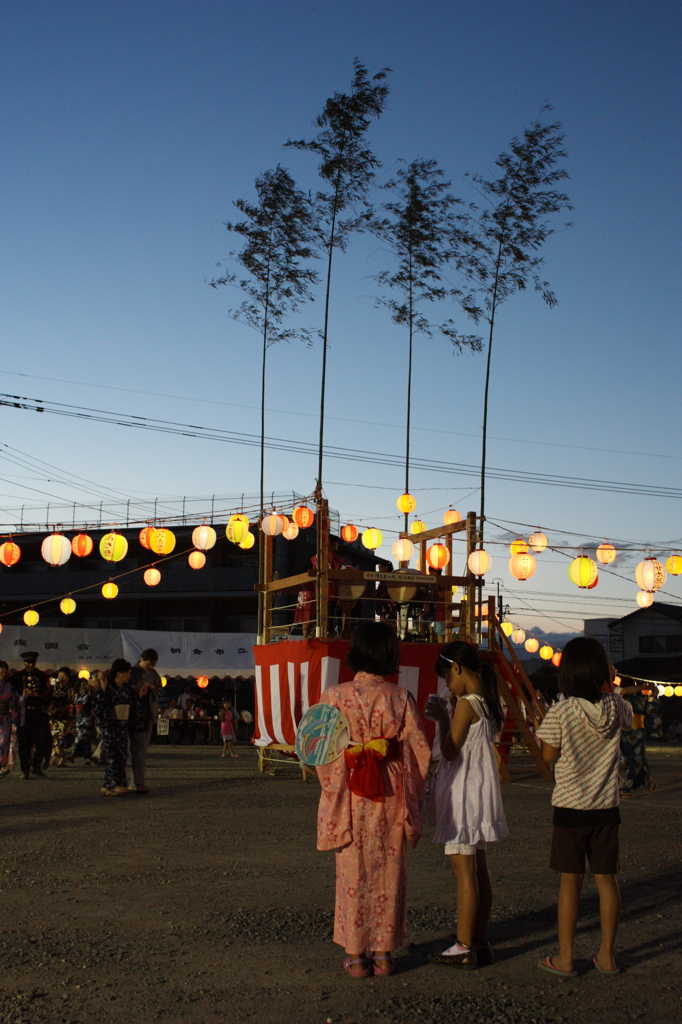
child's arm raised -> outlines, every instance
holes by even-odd
[[[454,716],[445,738],[441,732],[441,748],[443,756],[446,760],[454,760],[458,755],[466,739],[470,726],[474,721],[478,721],[479,717],[472,704],[469,700],[460,699],[457,704]]]

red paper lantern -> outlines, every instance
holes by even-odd
[[[198,677],[196,681],[198,686],[203,689],[207,687],[209,683],[208,677],[202,675]]]
[[[341,535],[343,540],[348,543],[352,543],[357,539],[359,531],[355,525],[351,524],[346,524],[341,530]]]
[[[4,565],[8,567],[15,565],[21,557],[21,551],[18,545],[11,541],[7,541],[0,545],[0,562]]]
[[[295,524],[301,529],[305,529],[311,526],[315,520],[315,514],[311,509],[305,506],[298,506],[293,509],[292,518]]]
[[[81,532],[74,537],[71,542],[72,551],[74,555],[80,558],[85,557],[91,554],[94,546],[91,537],[85,533]]]
[[[562,655],[560,651],[555,651],[551,659],[552,664],[557,668],[560,666]]]

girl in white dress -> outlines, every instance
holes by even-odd
[[[443,700],[431,695],[425,713],[438,724],[441,755],[435,790],[436,820],[435,843],[445,843],[445,855],[450,857],[457,884],[457,942],[432,958],[434,962],[469,969],[492,964],[492,950],[487,941],[487,929],[492,903],[492,884],[486,860],[486,843],[506,838],[508,831],[501,798],[499,778],[493,743],[502,726],[503,716],[495,675],[491,667],[482,662],[476,647],[464,641],[455,641],[444,646],[435,666],[437,674],[442,677],[457,704],[452,718]]]

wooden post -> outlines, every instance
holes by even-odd
[[[450,586],[445,588],[443,596],[444,602],[445,636],[445,642],[448,643],[452,640],[452,622],[453,602],[452,587]],[[452,534],[447,534],[445,540],[445,544],[449,554],[448,564],[451,574],[453,570],[452,561]]]
[[[258,602],[257,635],[257,644],[262,645],[266,642],[264,632],[265,603],[266,595],[264,590],[258,589]],[[270,581],[265,577],[264,540],[265,536],[259,528],[257,531],[258,547],[258,582],[260,586]]]
[[[273,545],[274,539],[272,536],[262,533],[261,536],[261,542],[263,550],[263,568],[264,580],[269,583],[272,580],[273,572]],[[270,642],[271,631],[272,627],[272,611],[274,599],[274,594],[270,591],[263,591],[263,638],[262,643],[266,644]]]
[[[477,585],[474,577],[467,588],[466,619],[465,635],[467,639],[475,642],[476,626],[476,617],[475,610],[477,591]],[[468,558],[476,546],[477,535],[476,518],[476,512],[469,512],[467,515],[467,571],[470,572],[468,565]]]
[[[328,502],[318,495],[316,520],[317,538],[316,614],[316,630],[315,634],[318,639],[326,639],[328,630],[328,597],[329,585],[328,580],[329,558],[329,521]]]

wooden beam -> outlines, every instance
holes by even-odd
[[[467,528],[467,520],[462,520],[461,522],[434,528],[415,535],[405,532],[401,532],[400,537],[412,540],[414,542],[419,542],[451,536],[456,533],[465,531]]]

